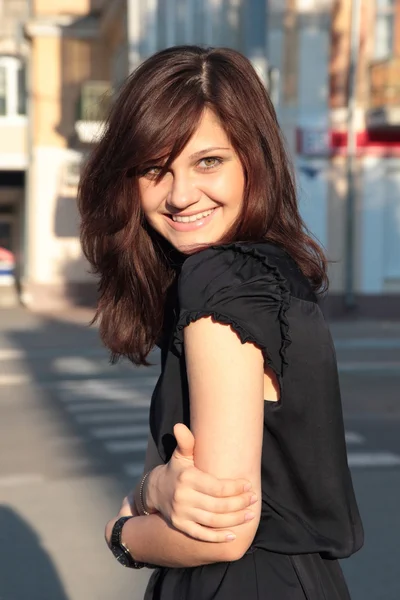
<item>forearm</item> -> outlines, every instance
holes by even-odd
[[[174,568],[199,566],[211,563],[230,561],[240,558],[234,541],[219,543],[202,542],[191,538],[176,530],[165,522],[159,514],[153,514],[143,517],[135,517],[126,522],[123,529],[122,539],[129,549],[135,560],[160,566]]]

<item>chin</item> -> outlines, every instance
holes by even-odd
[[[217,243],[217,240],[211,239],[202,238],[191,241],[183,242],[169,242],[180,252],[186,254],[191,254],[202,249],[206,246],[212,245]]]

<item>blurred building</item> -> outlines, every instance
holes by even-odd
[[[6,118],[0,117],[0,203],[0,231],[10,209],[13,216],[11,249],[16,254],[22,301],[34,308],[59,307],[95,299],[95,286],[82,257],[78,237],[78,217],[75,200],[81,164],[101,131],[112,95],[130,71],[156,50],[176,44],[194,43],[235,47],[248,55],[269,88],[297,170],[301,211],[310,229],[325,246],[331,261],[331,292],[327,308],[333,313],[342,313],[348,288],[346,224],[347,182],[346,160],[351,0],[58,0],[1,0],[0,10],[9,11],[3,26],[0,49],[0,111],[8,110]],[[363,0],[357,57],[356,111],[357,145],[353,249],[355,274],[351,286],[360,314],[400,315],[400,231],[399,200],[400,94],[397,82],[400,72],[400,22],[399,3],[392,0]],[[23,74],[27,65],[27,95],[24,103]],[[7,130],[9,141],[2,145]]]
[[[23,233],[24,195],[25,173],[28,165],[27,138],[27,123],[25,93],[25,51],[22,27],[23,22],[27,17],[28,9],[26,0],[1,0],[0,5],[0,305],[9,305],[17,302],[17,291],[14,284],[14,263],[19,261]]]
[[[94,279],[87,273],[87,265],[81,255],[78,237],[78,216],[75,202],[81,164],[96,138],[100,134],[111,97],[110,90],[117,91],[123,80],[141,61],[159,48],[182,43],[224,44],[239,47],[252,58],[262,77],[266,79],[266,5],[264,0],[248,0],[246,12],[238,1],[226,2],[217,0],[86,0],[31,0],[30,15],[24,27],[25,38],[28,42],[29,88],[28,174],[26,194],[23,272],[21,284],[23,302],[34,308],[61,307],[72,303],[89,301],[95,297]]]
[[[354,66],[354,92],[355,166],[353,230],[354,281],[355,299],[359,312],[383,317],[400,316],[400,3],[396,0],[362,0],[358,17],[356,59]],[[351,35],[351,0],[335,0],[333,8],[330,60],[330,123],[329,138],[331,150],[330,221],[332,225],[329,242],[332,259],[341,259],[342,269],[339,264],[334,271],[334,291],[339,291],[345,277],[343,272],[348,258],[343,252],[346,217],[346,199],[347,183],[345,157],[348,140],[347,123],[347,107],[349,84],[349,50]],[[336,309],[341,307],[336,300]]]

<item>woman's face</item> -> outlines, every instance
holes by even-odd
[[[171,165],[169,170],[159,182],[155,180],[163,165],[158,163],[146,170],[139,178],[139,186],[142,208],[148,223],[177,249],[182,252],[189,252],[198,245],[217,243],[230,228],[238,217],[242,207],[245,184],[244,172],[240,160],[215,114],[211,110],[206,109],[197,129],[181,153]]]

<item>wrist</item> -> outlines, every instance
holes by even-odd
[[[151,513],[159,512],[158,497],[159,484],[160,476],[162,472],[166,465],[159,465],[154,468],[149,474],[146,480],[145,485],[143,491],[143,496],[146,510]]]
[[[112,531],[115,524],[118,519],[118,516],[109,521],[106,525],[104,534],[105,540],[108,546],[110,548]]]

